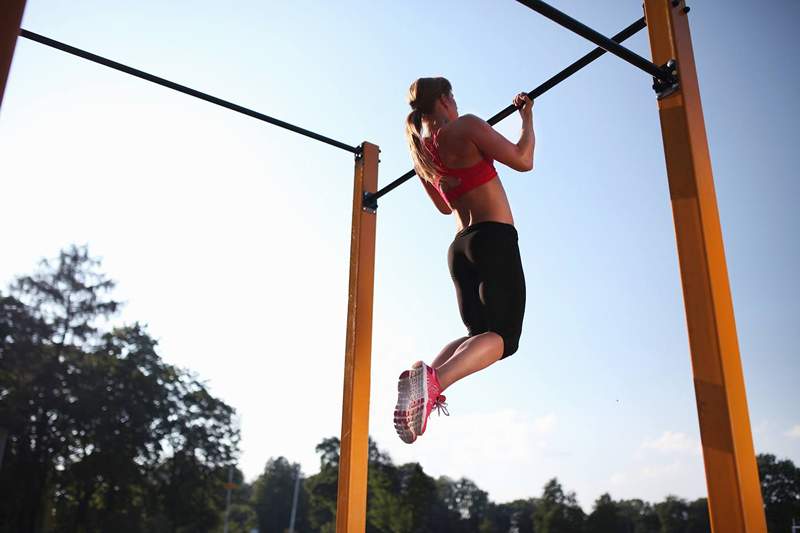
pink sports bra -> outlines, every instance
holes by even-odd
[[[466,193],[494,179],[497,175],[492,159],[485,158],[470,167],[460,168],[451,168],[444,165],[439,155],[438,132],[424,139],[425,146],[432,158],[434,165],[440,175],[435,185],[440,194],[449,204]]]

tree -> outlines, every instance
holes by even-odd
[[[656,504],[655,509],[661,525],[660,533],[683,533],[688,523],[689,513],[689,507],[686,501],[677,497],[670,495],[662,502]]]
[[[660,522],[657,514],[651,504],[638,499],[624,500],[616,502],[620,513],[628,523],[633,525],[632,533],[659,533],[660,529]]]
[[[538,500],[532,498],[525,500],[516,500],[508,504],[502,506],[508,509],[510,521],[510,528],[517,533],[535,533],[533,520],[538,504]]]
[[[451,520],[457,523],[459,531],[472,532],[477,532],[488,512],[489,508],[488,494],[480,489],[475,483],[468,479],[464,478],[454,481],[446,477],[440,477],[437,481],[437,488],[439,498],[450,513]]]
[[[370,438],[369,443],[369,459],[367,513],[367,533],[384,533],[408,530],[413,520],[412,511],[405,506],[400,491],[400,473],[388,456],[380,451],[375,443]]]
[[[95,324],[98,320],[108,318],[118,310],[120,303],[107,297],[114,288],[115,283],[98,270],[101,264],[99,259],[91,257],[87,246],[73,246],[61,251],[55,261],[44,259],[40,262],[40,268],[33,275],[20,277],[11,286],[10,293],[33,310],[34,315],[45,321],[52,329],[51,341],[59,348],[69,345],[82,346],[98,332]]]
[[[119,307],[108,295],[114,284],[98,271],[99,264],[85,248],[72,247],[61,252],[56,261],[43,261],[38,271],[11,284],[11,296],[0,295],[0,423],[10,434],[0,481],[0,524],[14,531],[149,531],[210,530],[216,523],[226,468],[234,459],[238,444],[238,431],[232,425],[233,409],[212,396],[196,378],[163,362],[156,351],[157,344],[138,323],[102,333],[97,326]]]
[[[565,493],[555,477],[545,485],[542,497],[539,501],[533,515],[534,529],[537,533],[583,533],[585,514],[578,504],[574,493]]]
[[[422,533],[429,532],[434,533],[442,530],[436,527],[442,520],[443,509],[437,497],[437,489],[435,481],[427,475],[418,463],[409,463],[399,466],[399,479],[400,485],[399,489],[401,506],[405,511],[402,516],[410,517],[410,522],[397,524],[403,528],[392,529],[398,533]]]
[[[5,524],[9,531],[31,531],[42,526],[45,491],[50,470],[50,454],[61,446],[59,436],[54,437],[46,431],[46,416],[55,400],[51,392],[59,387],[61,376],[56,370],[51,348],[46,344],[53,334],[52,328],[16,297],[0,295],[0,401],[0,426],[8,432],[0,478],[0,524]]]
[[[593,510],[587,519],[586,529],[587,533],[605,533],[609,532],[632,533],[633,529],[633,523],[622,514],[618,505],[612,499],[608,493],[604,493],[595,502]]]
[[[340,453],[340,442],[338,438],[332,437],[320,442],[315,449],[320,456],[320,472],[306,479],[304,486],[304,491],[307,497],[308,505],[308,511],[307,515],[309,524],[312,530],[322,532],[335,531],[335,523],[338,482],[338,472]]]
[[[87,248],[73,246],[61,252],[55,262],[43,260],[34,275],[19,277],[10,287],[11,300],[6,299],[2,320],[7,331],[4,337],[2,388],[5,392],[4,406],[11,414],[0,425],[9,428],[10,436],[8,449],[12,472],[3,471],[3,477],[12,474],[18,492],[24,494],[19,507],[8,507],[9,521],[22,531],[34,530],[43,527],[47,496],[52,489],[57,465],[62,467],[72,460],[72,439],[80,433],[70,412],[74,412],[76,400],[69,385],[76,368],[74,362],[96,332],[95,321],[109,317],[118,308],[118,303],[106,297],[114,284],[98,271],[99,262],[91,258]],[[13,339],[26,338],[21,344]]]
[[[257,515],[251,504],[247,503],[237,503],[231,505],[228,517],[228,529],[229,533],[248,533],[257,528],[258,522]]]
[[[61,391],[67,400],[59,409],[59,419],[63,428],[61,433],[69,435],[63,454],[55,456],[59,469],[53,479],[60,490],[56,493],[57,515],[75,529],[92,524],[121,531],[135,530],[142,510],[134,502],[144,505],[144,501],[134,496],[138,487],[148,483],[149,467],[158,463],[162,439],[168,436],[161,422],[170,416],[168,391],[159,383],[167,373],[155,350],[156,344],[138,324],[104,335],[96,348],[90,351],[71,346],[62,348],[62,362],[67,368]]]
[[[710,524],[710,520],[708,508],[708,503],[706,498],[700,498],[688,504],[688,516],[686,533],[710,533],[711,529]]]
[[[452,531],[460,531],[457,519],[452,524],[448,520],[448,510],[438,496],[436,482],[423,471],[419,464],[411,463],[395,467],[388,455],[380,451],[375,442],[369,439],[369,454],[367,521],[366,528],[368,533],[407,533],[429,532],[446,533]],[[315,448],[320,455],[320,472],[309,478],[305,484],[309,499],[309,524],[314,531],[331,532],[335,529],[335,520],[339,458],[339,438],[327,438]]]
[[[262,474],[253,484],[254,489],[253,502],[258,521],[258,528],[261,533],[280,533],[287,529],[290,522],[290,518],[296,479],[300,472],[299,464],[293,464],[283,457],[279,457],[268,461]],[[303,498],[298,500],[298,512],[294,531],[302,532],[308,530],[305,521],[306,508],[305,495]]]
[[[240,469],[234,467],[232,479],[234,486],[231,490],[230,507],[228,515],[228,527],[229,533],[249,533],[258,526],[257,519],[253,504],[253,486],[245,481],[243,473]],[[223,507],[220,512],[220,523],[224,520],[225,512]]]
[[[789,531],[791,527],[793,518],[800,520],[800,470],[789,459],[777,460],[775,456],[770,454],[758,454],[757,460],[768,530],[774,532]]]

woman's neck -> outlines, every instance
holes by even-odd
[[[432,133],[437,131],[446,125],[451,121],[447,115],[438,113],[423,117],[423,125],[428,131]]]

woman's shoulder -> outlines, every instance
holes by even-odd
[[[470,137],[472,133],[489,125],[485,121],[474,115],[470,114],[459,115],[458,118],[441,128],[437,133],[437,137],[441,138],[462,137]]]
[[[481,132],[487,128],[491,129],[491,126],[484,120],[472,114],[466,114],[458,117],[452,124],[453,130],[457,135],[462,136],[473,137],[477,132]]]
[[[467,128],[482,127],[488,124],[485,121],[473,114],[465,114],[460,116],[451,124],[460,128]]]

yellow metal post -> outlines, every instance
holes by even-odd
[[[377,188],[378,160],[379,148],[375,145],[365,142],[356,161],[353,200],[348,311],[347,322],[342,423],[336,525],[337,533],[365,532],[366,521],[370,379],[376,224],[376,213],[362,207],[364,192],[375,192]]]
[[[26,1],[24,0],[3,0],[0,3],[0,104],[2,104],[3,96],[12,60]]]
[[[678,249],[688,328],[695,388],[708,491],[708,501],[712,530],[716,533],[766,533],[766,525],[751,431],[719,216],[687,14],[683,1],[661,0],[643,0],[654,64],[662,65],[671,59],[676,59],[680,86],[677,91],[659,100],[659,110]]]

